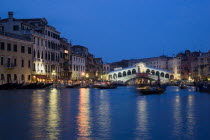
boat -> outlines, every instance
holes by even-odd
[[[180,85],[180,89],[186,89],[188,87],[185,85]]]
[[[141,92],[141,93],[145,95],[154,94],[161,94],[165,92],[166,88],[166,87],[161,86],[163,87],[153,87],[148,86],[144,87],[136,88],[137,90]]]
[[[115,85],[98,85],[97,88],[100,89],[116,89],[118,87]]]
[[[72,85],[67,85],[66,88],[75,88],[80,86],[80,84],[76,84]]]

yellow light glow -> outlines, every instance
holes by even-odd
[[[80,74],[83,76],[85,76],[85,73],[83,72]]]
[[[68,50],[64,50],[64,53],[68,54]]]

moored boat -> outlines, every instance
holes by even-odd
[[[153,87],[148,86],[144,87],[136,88],[139,92],[145,95],[154,94],[161,94],[165,92],[166,88],[166,87],[163,86],[159,87]]]

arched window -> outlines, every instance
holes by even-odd
[[[159,76],[159,71],[157,71],[156,74],[156,76]]]
[[[18,75],[14,74],[14,80],[17,81],[17,76]]]
[[[38,49],[37,59],[38,58],[40,58],[40,53]]]
[[[123,71],[123,76],[126,76],[126,71]]]
[[[113,79],[112,78],[112,75],[109,75],[109,80]]]
[[[146,73],[149,74],[150,72],[149,68],[148,70],[147,68]]]
[[[132,74],[136,74],[136,70],[134,68],[132,71]]]
[[[169,78],[169,74],[167,74],[169,73],[165,74],[165,78]]]
[[[36,51],[34,49],[34,54],[33,54],[35,58],[36,56]]]
[[[170,75],[170,80],[174,80],[174,75]]]
[[[4,74],[1,74],[1,80],[5,80]]]
[[[152,75],[155,75],[155,71],[153,70],[151,71]]]
[[[131,71],[129,70],[128,69],[127,75],[131,75]]]
[[[7,74],[7,83],[11,83],[12,82],[11,79],[11,74]]]
[[[24,81],[25,79],[25,77],[22,73],[21,80]]]
[[[113,77],[113,79],[116,79],[117,78],[117,74],[114,74]]]
[[[122,77],[122,75],[120,71],[118,74],[118,77]]]
[[[164,73],[162,71],[161,73],[161,77],[164,77]]]

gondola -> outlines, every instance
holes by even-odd
[[[147,87],[136,88],[138,91],[144,95],[157,94],[161,94],[165,92],[166,88],[166,86],[156,87],[151,87],[147,86]]]

